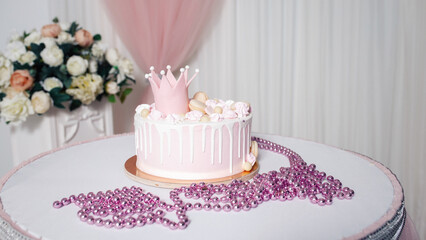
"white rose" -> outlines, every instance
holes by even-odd
[[[31,102],[26,95],[22,92],[19,93],[12,98],[4,98],[0,103],[0,115],[2,119],[6,122],[10,122],[11,124],[16,125],[26,120],[28,116],[34,114],[34,110],[31,104]]]
[[[43,49],[40,54],[44,62],[48,65],[52,67],[55,67],[60,65],[63,63],[63,59],[64,55],[62,50],[58,47],[56,45],[52,46],[53,47]]]
[[[68,31],[70,27],[71,24],[67,22],[60,22],[59,25],[61,27],[62,31]]]
[[[13,62],[18,60],[20,56],[26,52],[26,49],[24,44],[20,41],[13,41],[15,42],[10,42],[7,46],[5,54],[5,56]]]
[[[0,56],[0,88],[6,88],[8,87],[10,83],[10,79],[11,75],[13,72],[13,66],[10,60],[9,60],[2,56]]]
[[[118,59],[119,61],[120,56],[116,48],[111,48],[106,51],[106,56],[105,54],[106,59],[110,65],[115,66],[118,64]]]
[[[9,86],[6,90],[6,98],[10,98],[9,99],[13,98],[17,95],[21,93],[22,91],[15,90],[14,88],[10,87]]]
[[[33,108],[36,113],[41,114],[45,113],[46,112],[50,109],[51,103],[51,99],[49,94],[44,92],[45,91],[38,91],[34,93],[31,98],[31,103]]]
[[[38,31],[34,31],[30,33],[24,40],[25,47],[26,46],[30,46],[31,43],[34,43],[39,44],[39,42],[41,38],[41,33]]]
[[[72,35],[66,32],[62,31],[58,36],[57,38],[57,42],[60,44],[65,43],[72,43],[74,41],[74,37],[72,37]]]
[[[118,93],[120,89],[120,88],[117,83],[118,82],[113,81],[109,81],[108,83],[107,81],[106,87],[106,91],[107,93],[112,95]]]
[[[19,41],[21,37],[21,36],[17,31],[13,31],[10,36],[10,42],[17,41]]]
[[[92,80],[93,85],[95,89],[95,94],[96,96],[102,93],[103,93],[103,80],[101,76],[96,74],[91,74]]]
[[[130,60],[129,60],[125,58],[121,58],[118,62],[119,75],[117,77],[117,81],[120,82],[124,80],[126,75],[130,77],[132,77],[133,73],[133,65]]]
[[[106,50],[107,46],[107,45],[102,42],[95,42],[92,47],[91,50],[92,55],[97,58],[102,58]]]
[[[45,48],[50,48],[56,46],[57,46],[54,38],[49,37],[46,37],[42,38],[39,42],[39,44],[43,43],[45,44]]]
[[[88,65],[88,61],[79,56],[73,56],[69,58],[66,64],[67,70],[72,76],[77,76],[82,74],[86,72]]]
[[[91,59],[89,63],[89,72],[92,73],[96,73],[98,69],[98,64],[96,60],[95,59]]]
[[[66,93],[81,101],[83,104],[87,105],[96,99],[96,95],[97,96],[103,92],[103,80],[99,75],[95,74],[84,74],[86,75],[81,75],[77,77],[72,77],[72,82],[70,88],[66,90]]]
[[[24,54],[22,55],[21,56],[18,61],[19,61],[19,63],[23,65],[26,64],[30,64],[28,65],[32,66],[34,65],[34,61],[35,61],[37,57],[36,56],[32,51],[29,51]]]
[[[44,79],[44,81],[40,83],[45,91],[49,92],[54,88],[60,87],[61,88],[63,87],[63,83],[58,79],[55,77],[51,77]]]

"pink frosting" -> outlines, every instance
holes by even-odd
[[[209,100],[206,100],[205,105],[209,107],[210,106],[213,110],[214,108],[215,107],[217,103],[216,100],[211,99],[207,99]]]
[[[192,111],[191,111],[185,114],[185,118],[192,121],[200,121],[200,120],[203,115],[203,113],[199,111],[195,110],[194,110]]]
[[[235,105],[236,110],[235,111],[238,115],[238,117],[243,117],[248,115],[249,113],[249,107],[246,103],[242,102],[239,102],[235,103]]]
[[[223,120],[223,115],[218,113],[214,113],[210,115],[210,120],[213,122],[217,122]]]
[[[210,115],[214,113],[214,108],[210,105],[209,105],[205,108],[205,112],[209,115]]]
[[[238,116],[236,112],[230,109],[226,108],[225,109],[222,114],[225,119],[233,119],[238,117],[236,116]]]
[[[153,109],[149,115],[149,117],[153,120],[158,120],[162,118],[163,117],[163,113],[155,109]]]

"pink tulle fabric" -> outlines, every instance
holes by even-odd
[[[115,29],[123,42],[127,47],[137,65],[147,74],[150,66],[154,66],[157,70],[165,69],[166,65],[171,65],[173,71],[181,67],[196,50],[203,35],[204,29],[208,28],[209,23],[212,16],[217,14],[218,10],[221,6],[221,1],[217,0],[211,1],[187,0],[175,0],[171,1],[167,0],[106,0],[105,5],[112,23]]]

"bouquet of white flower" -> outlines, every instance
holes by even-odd
[[[76,22],[70,24],[60,23],[56,17],[52,24],[44,25],[41,30],[13,37],[8,45],[4,55],[0,54],[0,117],[7,123],[17,124],[26,120],[29,115],[36,114],[42,114],[48,111],[52,105],[58,108],[65,108],[64,103],[67,103],[70,112],[82,105],[89,105],[95,100],[99,101],[105,96],[111,102],[116,102],[116,96],[122,103],[131,92],[130,83],[135,83],[133,75],[133,65],[129,60],[121,56],[115,48],[109,48],[101,40],[101,35],[97,34],[93,36],[87,30],[80,28]]]

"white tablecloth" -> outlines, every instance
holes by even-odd
[[[103,191],[128,186],[137,185],[171,203],[168,194],[169,190],[141,185],[129,179],[124,172],[124,162],[134,154],[134,136],[130,134],[111,137],[69,147],[36,158],[28,164],[3,179],[3,186],[0,190],[0,197],[2,205],[1,216],[25,232],[44,239],[220,239],[338,239],[366,233],[377,227],[377,220],[384,221],[395,203],[397,197],[394,193],[396,184],[385,174],[386,170],[380,168],[363,156],[321,144],[303,140],[263,134],[254,134],[283,145],[297,152],[308,164],[315,163],[318,170],[323,171],[342,181],[343,185],[354,189],[355,197],[351,200],[335,200],[331,206],[320,206],[309,203],[309,199],[302,200],[296,199],[284,202],[276,201],[265,202],[258,207],[247,212],[238,212],[190,211],[186,213],[192,222],[186,230],[170,230],[158,224],[130,229],[112,229],[102,228],[81,222],[76,214],[79,208],[73,204],[59,209],[54,209],[51,204],[55,201],[73,194]],[[290,165],[285,157],[271,152],[261,150],[259,159],[260,173]],[[175,213],[167,213],[170,218],[175,219]]]

